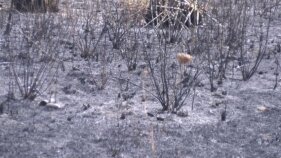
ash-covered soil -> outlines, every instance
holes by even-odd
[[[141,103],[141,92],[137,89],[134,97],[119,105],[115,89],[111,87],[112,83],[103,91],[94,91],[83,90],[82,85],[77,82],[78,76],[67,77],[62,79],[61,88],[66,84],[73,85],[74,92],[70,94],[64,94],[61,89],[58,96],[59,101],[67,105],[61,109],[38,106],[38,101],[11,101],[4,104],[6,113],[0,116],[1,127],[0,131],[0,149],[1,157],[83,157],[201,157],[268,157],[277,158],[281,156],[280,150],[281,144],[281,110],[280,106],[281,98],[280,87],[272,91],[272,81],[263,75],[258,75],[248,82],[236,81],[228,81],[221,89],[227,90],[227,95],[222,95],[219,90],[212,94],[205,88],[198,90],[193,111],[189,101],[184,108],[185,113],[189,113],[187,117],[183,117],[173,114],[161,113],[159,104],[152,98]],[[226,121],[221,121],[221,113],[227,104],[227,114]],[[85,110],[83,106],[89,104],[90,108]],[[147,112],[152,113],[154,117],[147,116]],[[8,89],[3,85],[2,92]],[[157,120],[157,116],[162,118],[165,120]],[[265,111],[260,107],[266,107]]]
[[[277,88],[273,90],[275,82],[275,59],[271,57],[263,60],[256,74],[248,81],[242,81],[239,70],[235,70],[218,88],[216,92],[210,92],[209,82],[206,73],[201,76],[201,86],[196,89],[194,104],[192,110],[192,96],[187,100],[180,114],[173,114],[161,111],[161,106],[155,98],[141,88],[143,83],[147,83],[146,89],[150,90],[149,84],[151,81],[148,76],[144,76],[144,62],[139,62],[135,71],[128,71],[124,60],[115,59],[106,66],[110,69],[110,76],[104,90],[98,89],[92,82],[93,76],[89,75],[88,61],[77,56],[71,58],[77,50],[63,47],[67,58],[64,62],[65,70],[61,72],[56,86],[57,92],[57,101],[65,106],[58,108],[39,106],[40,102],[49,97],[48,93],[40,95],[33,101],[17,99],[7,101],[7,95],[11,78],[9,70],[9,62],[5,54],[8,50],[2,47],[0,51],[0,111],[4,112],[0,116],[0,158],[81,158],[104,157],[118,157],[131,158],[135,157],[190,158],[281,158],[281,93],[280,76],[278,76]],[[270,41],[275,40],[281,41],[280,20],[272,29],[273,33]],[[2,31],[6,28],[1,26],[0,44],[6,43]],[[120,76],[133,82],[127,85],[118,80]],[[221,114],[226,107],[226,121],[221,121]],[[99,68],[101,64],[93,61],[92,68]],[[120,86],[129,86],[122,91]],[[59,5],[64,6],[67,2]],[[110,49],[106,51],[117,51]],[[99,70],[93,72],[98,74]]]

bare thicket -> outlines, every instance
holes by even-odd
[[[270,36],[273,36],[272,31],[270,31],[272,22],[276,21],[276,16],[277,8],[280,8],[280,1],[250,1],[240,0],[236,1],[214,1],[209,4],[210,6],[205,15],[204,22],[206,26],[198,28],[195,43],[196,47],[206,64],[206,72],[209,78],[211,91],[216,91],[216,84],[222,84],[223,80],[227,78],[229,74],[233,74],[232,72],[239,70],[241,73],[242,80],[249,80],[256,72],[265,55],[271,53],[269,49],[269,40]]]
[[[103,25],[101,22],[101,16],[98,11],[98,3],[94,2],[89,2],[85,1],[84,3],[88,6],[88,8],[84,10],[72,13],[75,18],[73,18],[72,23],[74,30],[73,39],[74,37],[74,42],[76,45],[79,51],[82,58],[94,58],[99,61],[99,54],[97,51],[97,47],[102,38],[102,36],[106,33]]]
[[[166,111],[176,112],[182,108],[187,98],[191,95],[191,91],[197,86],[201,68],[197,66],[193,67],[189,67],[177,61],[176,56],[179,53],[187,54],[193,52],[187,52],[185,41],[189,41],[190,29],[187,27],[197,27],[198,24],[202,15],[199,15],[199,9],[197,6],[193,8],[186,6],[186,3],[182,2],[171,1],[171,3],[165,2],[157,4],[158,2],[151,1],[146,19],[150,19],[147,24],[152,24],[152,30],[145,30],[147,39],[142,41],[147,41],[144,45],[144,60],[146,61],[153,88],[155,93],[154,95],[161,105],[163,110]]]
[[[140,46],[139,39],[141,36],[140,32],[136,29],[131,29],[133,30],[129,32],[120,49],[120,54],[122,58],[125,62],[127,66],[128,70],[128,71],[132,71],[136,69],[138,61],[140,57]]]
[[[173,112],[177,112],[184,104],[185,106],[185,101],[191,93],[191,90],[197,86],[197,80],[200,74],[200,70],[197,66],[195,68],[184,66],[183,71],[180,71],[180,65],[171,59],[175,59],[172,54],[173,48],[168,48],[167,44],[159,44],[159,50],[154,53],[158,53],[158,61],[154,60],[149,57],[153,55],[146,52],[144,55],[150,72],[149,73],[155,94],[156,98],[162,106],[163,110],[165,111],[167,110]]]
[[[105,88],[109,79],[110,75],[110,67],[109,65],[113,59],[113,52],[108,52],[108,47],[109,43],[108,40],[106,24],[102,20],[102,14],[99,9],[100,9],[100,5],[98,1],[94,2],[85,1],[84,5],[88,7],[81,11],[74,12],[74,18],[71,20],[73,24],[73,40],[80,53],[80,56],[86,60],[88,64],[87,65],[87,71],[90,75],[89,82],[95,86],[99,91]]]
[[[229,19],[229,22],[227,26],[228,30],[228,35],[225,43],[227,43],[230,50],[233,54],[238,56],[238,65],[241,69],[242,79],[244,80],[248,80],[254,75],[258,68],[262,60],[268,52],[268,48],[269,40],[271,25],[274,19],[273,14],[276,10],[280,3],[279,1],[242,1],[242,0],[235,3],[229,3],[230,17],[236,17],[236,19]]]
[[[109,0],[103,4],[104,14],[103,12],[103,17],[106,27],[109,38],[109,39],[112,43],[113,49],[119,49],[124,41],[125,41],[127,34],[129,33],[130,29],[134,24],[132,19],[129,19],[134,17],[129,17],[131,16],[127,10],[122,7],[121,3],[116,2],[113,0]]]
[[[13,80],[10,84],[17,87],[14,93],[18,92],[23,98],[28,99],[33,99],[47,90],[53,85],[56,84],[57,76],[56,76],[62,67],[63,63],[62,58],[63,54],[60,49],[59,41],[62,35],[57,33],[62,29],[60,24],[56,22],[58,20],[51,15],[47,14],[33,15],[26,14],[28,15],[16,15],[12,18],[17,18],[19,23],[15,24],[17,27],[13,26],[13,30],[9,36],[6,36],[6,41],[5,45],[7,49],[9,58],[10,66],[10,72],[13,76]]]

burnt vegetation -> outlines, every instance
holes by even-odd
[[[30,99],[43,94],[51,85],[56,84],[55,78],[62,77],[57,75],[68,55],[63,49],[68,49],[72,56],[72,61],[81,56],[87,62],[89,79],[83,79],[83,84],[91,84],[99,90],[105,89],[108,81],[117,77],[122,78],[122,74],[112,76],[113,71],[121,72],[111,66],[114,62],[120,60],[126,64],[128,72],[136,71],[140,63],[144,63],[139,71],[147,71],[146,75],[150,77],[151,86],[144,91],[150,91],[152,96],[158,100],[164,111],[176,112],[184,105],[186,100],[198,86],[202,85],[201,80],[207,77],[209,81],[209,88],[212,93],[227,79],[232,78],[231,74],[241,72],[240,79],[245,81],[250,79],[258,70],[260,64],[266,56],[276,58],[276,71],[280,68],[278,57],[280,44],[277,39],[270,41],[269,37],[274,34],[270,31],[272,23],[277,22],[280,15],[279,9],[280,1],[226,1],[168,0],[144,0],[136,1],[132,0],[85,2],[84,11],[71,13],[66,10],[59,11],[59,0],[12,0],[6,25],[2,22],[5,38],[3,48],[10,50],[8,56],[10,63],[9,68],[12,79],[10,84],[14,86],[13,91],[19,91],[22,97]],[[194,57],[192,61],[184,64],[177,61],[176,56],[180,53],[188,54]],[[13,9],[24,13],[13,15]],[[274,89],[278,86],[278,79],[276,79]],[[18,22],[14,19],[22,17]],[[279,73],[275,72],[277,78]],[[142,86],[135,83],[135,86]]]
[[[46,12],[47,10],[53,12],[57,12],[58,10],[58,8],[59,0],[12,0],[12,6],[16,8],[15,9],[21,12]]]
[[[14,157],[28,150],[26,157],[66,157],[275,157],[281,157],[279,150],[281,141],[280,130],[280,110],[281,4],[281,0],[4,0],[0,1],[0,86],[0,156],[3,152],[5,157]]]

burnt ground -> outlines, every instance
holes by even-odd
[[[80,58],[74,61],[65,61],[66,70],[60,74],[58,85],[57,100],[65,106],[60,109],[38,105],[41,100],[46,99],[48,95],[42,95],[32,101],[18,99],[5,102],[10,78],[7,60],[3,57],[0,61],[0,82],[1,86],[0,93],[0,100],[4,113],[0,115],[0,158],[39,158],[105,157],[161,157],[165,158],[180,157],[245,158],[281,158],[281,86],[279,81],[277,88],[273,90],[275,78],[274,58],[264,59],[261,64],[257,74],[248,81],[242,81],[238,71],[228,77],[216,92],[211,93],[207,77],[203,75],[202,80],[203,87],[197,88],[193,111],[191,107],[192,99],[188,99],[182,110],[185,116],[161,112],[161,105],[150,95],[145,93],[140,87],[129,84],[129,91],[122,92],[121,96],[128,96],[127,100],[118,97],[119,89],[117,80],[110,78],[104,90],[99,90],[89,82],[90,78],[87,74],[87,62]],[[112,71],[112,76],[119,76],[115,72],[120,71],[136,85],[141,85],[142,77],[138,75],[143,71],[141,65],[134,71],[128,72],[124,62],[117,60],[111,63]],[[227,112],[226,121],[221,121],[221,113],[227,105]],[[280,41],[280,25],[276,25],[272,31],[279,32]],[[144,81],[150,83],[149,79],[145,77]],[[148,98],[142,101],[143,94]],[[2,49],[0,53],[4,54],[6,50]],[[148,112],[154,116],[148,116]],[[84,109],[87,104],[89,108]],[[96,68],[100,65],[96,63]]]
[[[117,107],[115,91],[110,87],[103,91],[94,92],[89,94],[87,91],[79,90],[73,94],[59,94],[58,99],[67,105],[61,109],[54,109],[46,107],[40,107],[36,101],[12,101],[6,104],[9,108],[9,114],[2,114],[0,118],[1,122],[1,142],[0,146],[2,157],[126,157],[271,157],[276,158],[280,157],[281,135],[280,87],[272,91],[272,81],[263,75],[255,77],[246,83],[241,81],[228,81],[226,97],[217,92],[209,96],[209,90],[204,88],[198,90],[194,110],[191,110],[190,101],[184,108],[188,113],[188,117],[181,117],[174,114],[159,113],[160,107],[153,99],[141,103],[139,92],[125,104]],[[225,122],[221,121],[220,114],[227,103],[227,118]],[[161,121],[147,115],[146,111],[162,117],[165,121]],[[72,76],[73,81],[69,83],[69,79],[61,79],[72,85],[81,86],[75,83],[76,77]],[[89,104],[90,108],[84,111],[83,104]],[[223,104],[216,106],[213,101],[218,102],[223,100]],[[265,111],[258,109],[262,106],[268,107]],[[122,114],[125,118],[121,119]]]

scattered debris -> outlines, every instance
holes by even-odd
[[[2,102],[0,105],[0,115],[4,113],[4,106]]]
[[[68,85],[64,87],[63,86],[62,91],[66,94],[75,94],[76,92],[76,90],[72,89],[72,86],[70,85]]]
[[[68,116],[67,119],[67,121],[71,121],[72,119],[72,117]]]
[[[213,101],[213,103],[211,105],[211,107],[215,108],[221,106],[219,105],[226,103],[222,100],[217,100]]]
[[[155,117],[153,116],[155,115],[149,112],[147,112],[147,115],[151,117]]]
[[[64,107],[65,105],[59,102],[55,102],[53,103],[49,103],[45,106],[48,107],[56,109],[60,109]]]
[[[226,119],[226,111],[223,111],[221,114],[221,121],[225,121]]]
[[[224,111],[222,111],[221,116],[221,121],[225,121],[226,120],[227,112],[226,110],[227,108],[226,104],[225,107]]]
[[[125,101],[129,99],[132,99],[136,94],[135,90],[134,92],[127,92],[122,94],[123,101],[124,99]]]
[[[227,91],[223,90],[225,91],[222,91],[222,95],[226,96],[227,95]]]
[[[123,113],[122,112],[120,119],[123,120],[126,118],[125,114]]]
[[[257,107],[257,110],[261,112],[269,111],[267,110],[269,109],[265,106],[261,106]]]
[[[201,82],[200,81],[197,85],[197,87],[204,87],[204,84]]]
[[[78,79],[82,85],[85,85],[86,83],[86,78],[84,77],[79,77]]]
[[[163,118],[159,116],[156,117],[158,121],[164,121],[164,118]]]
[[[65,105],[63,103],[57,102],[50,102],[46,100],[42,100],[38,102],[40,103],[37,105],[47,107],[55,109],[60,109],[64,107]]]
[[[72,71],[80,71],[80,68],[73,66],[72,69]]]
[[[260,134],[262,140],[268,142],[272,141],[273,139],[272,135],[269,133],[263,133],[265,134]]]
[[[89,109],[91,107],[90,104],[85,105],[84,103],[83,105],[82,108],[83,106],[83,111],[85,111]]]
[[[175,114],[177,114],[177,116],[182,117],[188,117],[188,111],[179,111]]]
[[[225,96],[223,93],[223,91],[220,95],[220,93],[213,93],[212,96],[214,96],[214,97],[222,99],[226,97]]]
[[[40,100],[39,106],[46,106],[47,105],[47,101],[43,100],[41,102]]]

